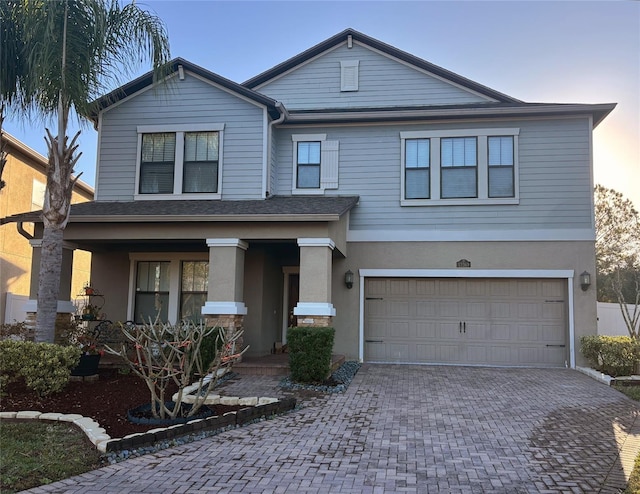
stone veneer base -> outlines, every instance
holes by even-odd
[[[0,420],[19,420],[23,419],[68,422],[76,424],[87,436],[100,452],[115,452],[127,449],[149,446],[159,441],[180,437],[198,431],[212,431],[233,426],[240,426],[261,418],[282,414],[295,408],[296,404],[295,398],[288,398],[281,400],[266,397],[256,398],[223,397],[231,401],[244,404],[256,401],[257,405],[241,409],[235,412],[229,412],[221,416],[215,416],[204,419],[197,419],[184,424],[155,429],[142,433],[132,434],[122,438],[112,439],[99,424],[92,419],[76,414],[45,413],[36,411],[6,412],[0,412]]]

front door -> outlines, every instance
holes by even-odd
[[[299,301],[299,267],[289,267],[284,269],[284,281],[283,306],[284,310],[283,319],[283,335],[282,339],[283,343],[287,343],[287,329],[298,324],[293,312]]]

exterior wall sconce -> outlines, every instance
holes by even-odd
[[[591,284],[591,274],[586,271],[584,271],[580,276],[580,284],[582,291],[587,291],[589,287]]]
[[[347,288],[350,289],[353,287],[354,279],[354,273],[350,270],[348,270],[345,274],[344,278],[344,282]]]

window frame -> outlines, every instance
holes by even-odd
[[[515,148],[515,137],[512,135],[492,135],[487,137],[487,155],[488,177],[488,196],[491,198],[513,198],[516,192],[515,185],[515,163],[516,159]],[[512,163],[506,165],[504,164],[492,165],[490,158],[490,150],[489,141],[492,139],[502,139],[504,138],[511,138],[511,152],[512,154],[511,159]],[[501,195],[491,196],[491,169],[505,169],[509,168],[511,172],[511,178],[512,194],[508,196]]]
[[[519,204],[519,140],[520,128],[466,128],[464,129],[400,131],[400,200],[401,206],[486,205],[510,205]],[[477,197],[471,198],[442,198],[441,193],[441,138],[476,137],[476,179]],[[405,142],[409,139],[430,139],[430,199],[406,199],[404,178],[406,169],[405,162]],[[488,137],[508,137],[513,137],[513,169],[514,197],[489,197]]]
[[[323,144],[326,140],[326,134],[292,134],[293,148],[293,163],[292,186],[292,194],[307,195],[323,195],[325,188],[322,180],[323,154]],[[298,188],[298,142],[320,142],[320,159],[319,172],[320,174],[319,187],[315,188]]]
[[[427,196],[418,198],[410,198],[406,200],[429,200],[431,197],[431,139],[427,138],[408,138],[403,140],[402,149],[403,176],[402,181],[402,197],[406,197],[407,183],[407,172],[410,170],[422,170],[426,169],[428,177],[427,192]],[[426,141],[429,149],[429,153],[427,162],[427,166],[419,166],[408,168],[406,164],[407,145],[408,141]]]
[[[130,264],[129,283],[129,291],[127,313],[127,320],[134,320],[135,303],[136,299],[137,267],[139,261],[158,262],[169,262],[169,294],[167,312],[168,321],[174,325],[179,321],[181,302],[182,261],[201,261],[210,262],[209,254],[205,252],[192,252],[188,253],[182,252],[174,252],[172,253],[132,253],[129,257]]]
[[[223,161],[224,123],[207,123],[205,124],[152,125],[137,126],[137,148],[136,167],[134,200],[178,200],[191,199],[195,200],[210,199],[221,199],[223,185],[222,181]],[[218,132],[218,173],[217,192],[213,193],[181,192],[183,191],[185,134],[194,132]],[[172,133],[176,134],[174,169],[173,193],[140,193],[142,146],[143,134]]]

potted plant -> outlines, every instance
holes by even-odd
[[[101,356],[105,353],[97,338],[97,333],[86,331],[78,335],[76,339],[76,343],[80,348],[81,352],[80,360],[77,366],[71,370],[71,376],[86,376],[98,374],[98,368]]]

